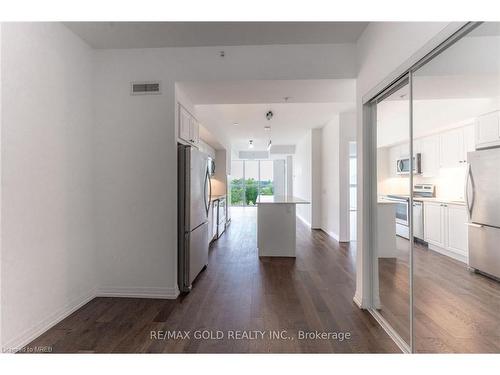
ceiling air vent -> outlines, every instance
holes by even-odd
[[[157,82],[132,82],[131,85],[131,95],[150,95],[161,94],[160,85],[160,81],[155,81]]]

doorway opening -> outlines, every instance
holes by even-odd
[[[351,141],[349,144],[349,237],[350,241],[356,241],[357,237],[357,142]]]

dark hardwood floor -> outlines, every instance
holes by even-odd
[[[465,264],[427,249],[424,245],[416,244],[414,255],[415,344],[417,352],[434,353],[452,352],[457,353],[500,353],[500,283],[484,276],[469,271]],[[409,337],[409,310],[408,253],[404,251],[410,245],[407,240],[398,237],[398,246],[402,251],[398,258],[379,258],[380,294],[383,315],[404,338]]]
[[[32,342],[28,346],[50,346],[53,352],[143,353],[245,353],[249,352],[294,353],[344,353],[399,352],[398,348],[368,312],[360,310],[353,302],[355,287],[355,248],[347,244],[339,244],[321,231],[312,231],[298,220],[297,227],[297,259],[279,258],[258,258],[256,244],[256,208],[239,208],[232,211],[232,223],[224,235],[211,247],[208,269],[200,274],[191,293],[174,300],[119,298],[96,298]],[[286,330],[287,340],[266,338],[235,340],[227,338],[229,330]],[[353,338],[346,340],[298,339],[298,330],[329,332],[350,332]],[[190,339],[151,339],[151,332],[188,330],[192,333]],[[194,330],[224,331],[225,339],[194,339]]]

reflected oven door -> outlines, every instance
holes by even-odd
[[[396,223],[408,226],[408,202],[406,201],[401,201],[396,204]]]

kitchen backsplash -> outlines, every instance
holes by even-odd
[[[455,168],[441,168],[439,171],[439,176],[426,178],[418,175],[414,175],[414,184],[425,183],[434,184],[436,189],[436,197],[449,200],[464,200],[466,169],[465,167],[459,167]],[[379,182],[379,195],[397,194],[404,195],[409,195],[409,180],[408,176],[399,176],[385,179]]]

